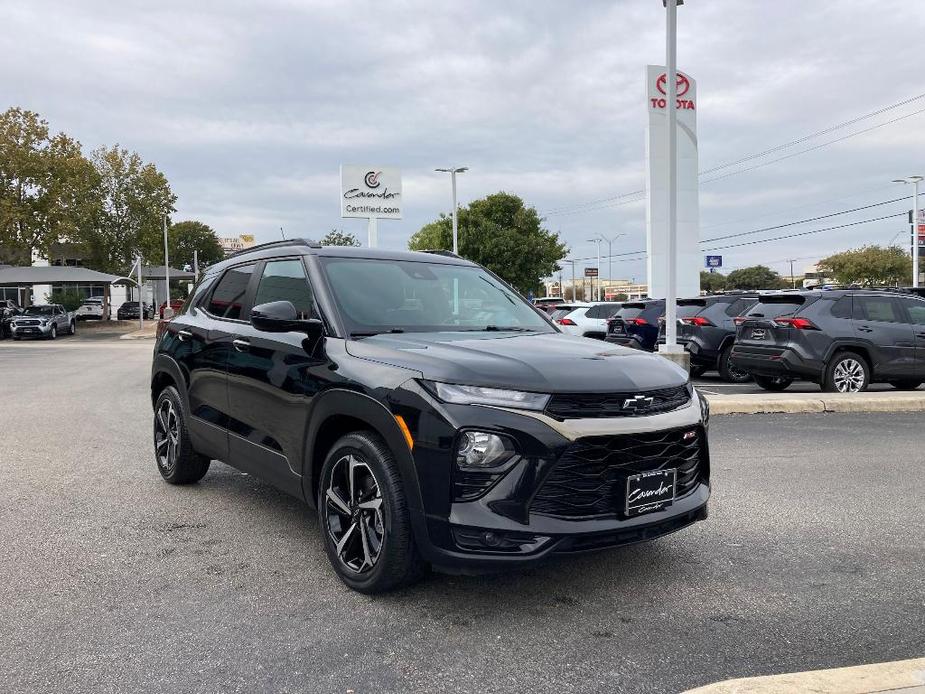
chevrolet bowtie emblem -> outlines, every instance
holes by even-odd
[[[637,395],[632,398],[625,399],[622,406],[622,410],[629,410],[637,412],[647,410],[652,404],[655,398],[642,395]]]

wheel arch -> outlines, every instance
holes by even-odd
[[[153,408],[156,403],[158,396],[166,387],[173,385],[178,391],[182,399],[185,410],[189,411],[189,405],[186,385],[187,381],[176,361],[162,353],[155,357],[152,369],[151,384],[151,403]]]
[[[873,361],[871,352],[869,347],[859,343],[848,341],[836,341],[830,347],[824,359],[825,364],[824,368],[827,369],[832,359],[840,352],[850,352],[862,357],[873,374]]]
[[[413,511],[420,511],[423,507],[420,489],[413,457],[404,436],[392,414],[382,403],[372,397],[355,391],[343,389],[331,389],[317,396],[311,411],[311,418],[306,434],[302,473],[303,496],[312,507],[316,506],[317,493],[320,474],[326,455],[339,438],[354,431],[369,431],[381,437],[389,448],[398,465],[409,509]]]

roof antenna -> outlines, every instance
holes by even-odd
[[[285,232],[284,231],[282,226],[281,225],[280,229],[283,241],[284,240],[286,240]]]

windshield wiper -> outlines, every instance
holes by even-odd
[[[537,329],[517,326],[507,326],[487,325],[484,329],[484,331],[513,332],[537,332]]]
[[[378,335],[383,334],[393,334],[404,333],[406,330],[399,328],[392,328],[392,329],[380,331],[372,332],[351,332],[350,335],[351,338],[358,338],[369,337]]]

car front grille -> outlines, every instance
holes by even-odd
[[[639,392],[560,394],[553,395],[546,408],[546,414],[559,419],[616,417],[650,415],[671,411],[688,404],[691,399],[691,394],[686,385],[675,387]]]
[[[570,519],[612,518],[623,513],[625,502],[626,479],[629,475],[661,469],[677,469],[676,487],[676,499],[693,492],[701,480],[706,467],[706,450],[703,427],[693,426],[656,432],[589,437],[577,440],[563,452],[531,503],[531,513]]]
[[[16,322],[16,326],[36,326],[40,325],[40,320],[20,320]]]

